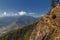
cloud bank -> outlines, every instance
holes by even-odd
[[[6,12],[0,13],[0,17],[11,16],[20,16],[27,15],[27,12],[21,11],[20,12],[14,13],[8,13]]]
[[[39,13],[30,12],[30,13],[23,11],[22,11],[15,13],[7,13],[6,11],[2,13],[0,13],[0,17],[12,16],[24,16],[24,15],[28,16],[39,17],[44,16],[42,15],[37,14]]]

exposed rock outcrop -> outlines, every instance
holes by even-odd
[[[39,22],[36,26],[36,27],[31,34],[30,39],[31,40],[60,40],[60,4],[58,4],[55,8],[51,9],[51,10],[47,15],[43,16]]]

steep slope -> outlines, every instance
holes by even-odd
[[[35,27],[35,26],[38,22],[35,23],[24,27],[23,28],[14,30],[7,33],[3,34],[2,35],[0,38],[0,40],[29,40],[30,35],[32,31]]]
[[[40,22],[36,25],[36,27],[31,34],[30,39],[31,40],[60,40],[60,4],[58,4],[55,8],[51,9],[51,11],[47,14],[41,18]]]

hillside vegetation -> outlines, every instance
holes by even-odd
[[[3,36],[0,36],[0,40],[28,40],[30,36],[31,33],[35,27],[35,26],[37,23],[36,21],[36,23],[26,26],[20,29],[13,30],[4,34],[1,35]]]

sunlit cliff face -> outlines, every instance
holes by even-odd
[[[60,40],[60,4],[58,4],[55,8],[51,9],[51,10],[47,15],[43,16],[39,22],[36,27],[31,34],[30,39],[31,40]]]

